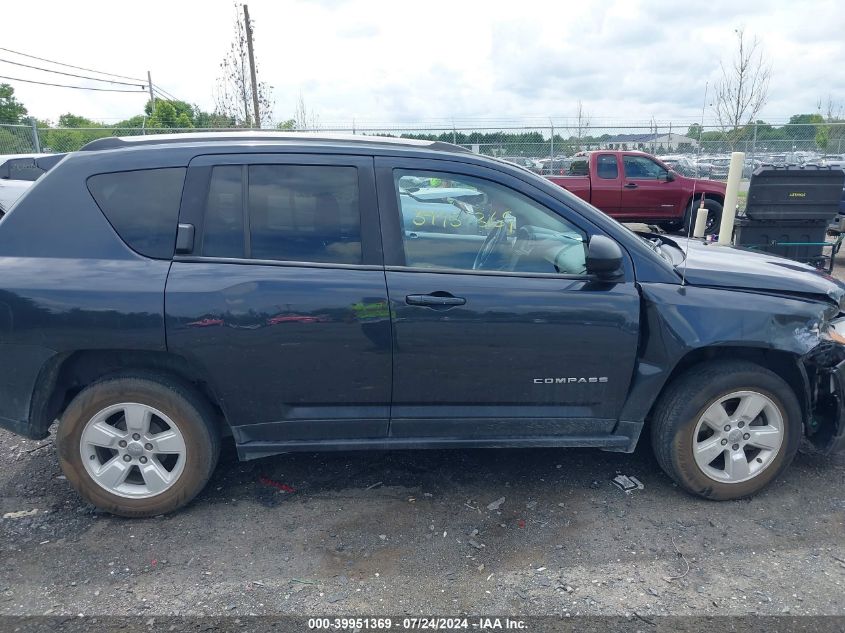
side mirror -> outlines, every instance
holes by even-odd
[[[599,235],[595,235],[590,239],[587,250],[586,261],[586,267],[587,273],[602,279],[611,279],[617,277],[621,273],[621,269],[623,256],[620,246],[613,240],[605,236]]]
[[[675,174],[673,170],[668,170],[666,174],[665,181],[667,182],[671,182],[675,180]]]

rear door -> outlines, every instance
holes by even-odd
[[[622,184],[621,172],[618,165],[617,154],[599,153],[595,155],[595,167],[591,177],[591,186],[592,204],[602,211],[614,217],[620,216]]]
[[[391,383],[391,337],[371,157],[276,154],[201,156],[190,163],[180,218],[180,233],[166,291],[167,347],[206,372],[207,381],[220,400],[239,443],[378,438],[387,433]]]

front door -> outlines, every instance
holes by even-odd
[[[394,345],[394,383],[390,433],[394,437],[429,437],[474,438],[516,436],[603,435],[612,431],[632,376],[638,337],[639,299],[629,261],[624,280],[611,284],[594,282],[585,272],[585,246],[594,229],[553,199],[523,181],[487,168],[447,162],[376,158],[376,167]]]
[[[620,216],[640,220],[677,220],[679,216],[678,201],[678,184],[668,178],[668,170],[647,156],[634,154],[623,154],[622,159],[624,176],[621,191],[621,206],[624,212]]]
[[[240,445],[293,441],[384,437],[387,433],[391,383],[391,337],[371,158],[311,155],[256,154],[199,157],[190,165],[179,223],[194,226],[194,244],[174,257],[165,296],[168,349],[206,372],[208,385],[218,396]]]

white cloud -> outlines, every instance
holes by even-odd
[[[261,79],[274,86],[277,120],[291,117],[300,93],[324,124],[351,125],[352,121],[401,122],[479,118],[496,120],[572,115],[579,99],[596,118],[690,120],[699,117],[705,84],[718,78],[719,59],[731,53],[734,27],[742,26],[762,39],[774,68],[770,97],[762,118],[781,121],[793,113],[814,111],[818,98],[845,100],[845,47],[842,35],[845,20],[837,0],[795,3],[790,0],[682,2],[608,0],[574,3],[565,2],[429,0],[425,3],[402,3],[386,0],[250,0]],[[233,5],[227,0],[181,2],[149,0],[141,6],[95,0],[72,2],[42,2],[39,21],[16,19],[17,28],[4,30],[4,47],[73,64],[143,78],[151,69],[154,82],[178,97],[210,110],[213,106],[212,89],[232,33]],[[141,112],[144,95],[83,92],[16,83],[16,92],[35,117],[56,119],[66,111],[112,122]],[[66,83],[77,80],[0,64],[0,74]]]

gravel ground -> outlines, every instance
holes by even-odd
[[[751,500],[717,503],[694,498],[680,491],[659,469],[645,440],[633,456],[589,450],[476,450],[298,454],[240,463],[228,444],[209,487],[186,509],[170,516],[146,520],[124,520],[99,513],[80,500],[61,475],[52,439],[33,443],[0,430],[0,516],[26,510],[30,515],[0,519],[0,615],[76,615],[417,614],[481,613],[627,615],[742,615],[746,614],[845,615],[845,460],[800,454],[784,476]],[[638,477],[645,488],[624,494],[610,482],[618,472]]]

